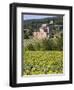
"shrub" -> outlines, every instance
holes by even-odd
[[[32,44],[28,44],[25,48],[26,52],[28,50],[34,50],[34,46]]]
[[[49,47],[50,41],[48,39],[44,39],[43,41],[42,39],[42,43],[41,46],[42,50],[50,50],[50,45]]]
[[[58,49],[61,50],[63,50],[63,37],[59,37],[57,43],[58,43],[57,46],[58,44]]]
[[[27,46],[26,44],[25,50],[39,51],[52,50],[63,50],[63,38],[59,37],[55,38],[52,38],[40,40],[34,40],[34,42],[31,41],[31,44],[30,42]]]
[[[39,51],[41,47],[40,44],[42,42],[38,41],[35,41],[33,44],[34,49],[35,51]]]

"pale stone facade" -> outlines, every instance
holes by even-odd
[[[49,26],[48,28],[47,24],[41,24],[43,25],[39,28],[39,32],[33,32],[34,39],[35,38],[40,39],[44,39],[48,37],[49,37]]]
[[[46,32],[33,32],[33,34],[34,38],[41,39],[47,38],[47,36]]]

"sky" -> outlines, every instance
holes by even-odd
[[[24,13],[23,18],[23,20],[27,20],[36,19],[40,19],[45,18],[52,17],[54,16],[42,15],[30,15],[26,14],[26,16]]]

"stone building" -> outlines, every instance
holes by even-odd
[[[49,37],[49,26],[46,24],[42,24],[41,27],[40,27],[38,32],[33,32],[33,34],[34,38],[41,39],[43,39]]]

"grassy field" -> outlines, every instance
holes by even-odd
[[[63,73],[63,51],[26,51],[22,54],[24,54],[23,57],[23,75],[30,75],[45,74],[59,74]]]

